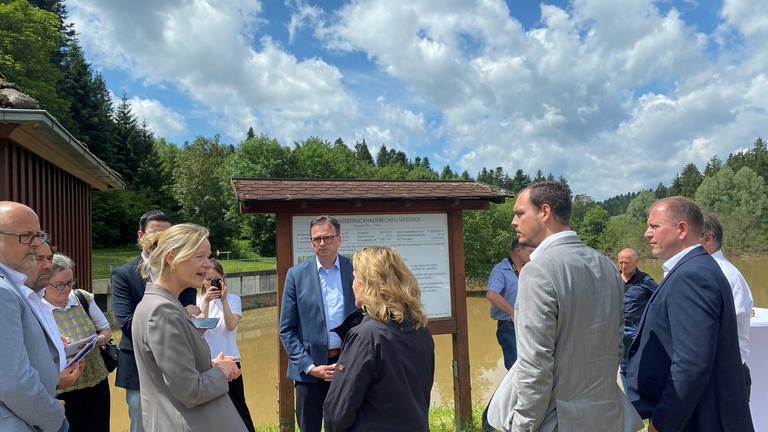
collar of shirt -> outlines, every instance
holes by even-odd
[[[673,256],[663,263],[662,267],[664,274],[664,278],[667,274],[679,261],[681,259],[689,252],[700,245],[699,244],[695,244],[688,247],[679,252]]]
[[[75,306],[80,306],[79,301],[73,291],[71,291],[68,297],[67,302],[64,307],[59,307],[50,303],[43,297],[43,302],[51,311],[58,310],[66,311]]]
[[[723,254],[721,249],[719,249],[710,255],[712,256],[716,259],[725,260],[725,258]]]
[[[556,240],[567,237],[572,236],[577,236],[576,232],[571,230],[567,230],[553,234],[548,237],[538,245],[530,255],[530,260],[532,261],[539,256]]]
[[[12,269],[1,262],[0,263],[0,271],[4,272],[10,278],[12,283],[14,283],[17,287],[21,287],[26,288],[31,291],[29,288],[24,285],[24,281],[28,278],[25,274]],[[25,297],[27,294],[25,291],[24,293]]]
[[[329,269],[325,269],[320,262],[318,257],[316,255],[315,257],[316,261],[316,265],[318,272],[322,269],[329,270],[334,268],[339,269],[339,258],[337,254],[334,264]]]

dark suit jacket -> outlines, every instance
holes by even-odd
[[[671,269],[649,301],[640,323],[638,334],[629,348],[627,374],[627,394],[642,417],[651,419],[658,431],[753,431],[740,357],[733,299],[729,284],[715,261],[700,245],[689,252]]]
[[[136,307],[143,297],[148,279],[142,278],[138,267],[142,261],[142,257],[140,256],[134,260],[112,270],[111,280],[113,308],[115,318],[121,329],[122,334],[119,346],[120,353],[115,381],[116,386],[131,390],[139,390],[139,378],[133,351],[131,335],[133,316]],[[183,306],[194,305],[196,300],[196,293],[194,288],[188,288],[181,293],[179,299]]]
[[[289,362],[286,376],[290,379],[301,382],[316,382],[316,378],[306,375],[303,371],[312,364],[325,365],[328,360],[328,337],[326,329],[325,311],[321,291],[320,279],[316,264],[316,260],[314,256],[288,270],[281,303],[279,330],[281,342],[289,357]],[[344,301],[344,316],[356,310],[354,294],[352,288],[352,262],[339,254],[339,261]]]

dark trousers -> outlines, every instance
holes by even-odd
[[[249,432],[254,432],[255,430],[249,410],[246,403],[244,391],[244,384],[242,375],[236,379],[229,382],[229,389],[228,394]],[[239,369],[240,367],[240,362],[236,362]]]
[[[312,383],[295,382],[296,398],[296,416],[299,428],[301,432],[320,432],[322,423],[323,413],[323,405],[330,386],[330,382],[320,381]]]
[[[497,323],[497,330],[496,334],[497,340],[502,349],[504,360],[505,369],[509,370],[515,362],[517,358],[516,343],[516,337],[514,323],[512,320],[499,320]]]
[[[638,331],[638,327],[639,323],[630,323],[625,321],[624,330],[623,342],[624,348],[623,354],[620,361],[620,369],[622,381],[623,385],[626,378],[627,355],[628,350],[632,342]]]
[[[110,428],[110,393],[108,379],[105,379],[94,386],[62,393],[56,397],[59,399],[65,401],[65,414],[70,426],[69,427],[69,432],[108,432]]]
[[[749,403],[751,395],[751,383],[752,385],[751,375],[750,371],[745,362],[743,366],[744,375],[747,394],[747,402]]]

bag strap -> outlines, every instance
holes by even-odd
[[[75,294],[77,297],[81,306],[92,321],[92,317],[90,316],[89,307],[89,303],[87,299],[80,289],[76,289]]]

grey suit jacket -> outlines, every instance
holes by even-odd
[[[212,366],[208,344],[192,324],[178,299],[169,291],[153,283],[148,283],[143,297],[134,312],[132,326],[132,341],[139,375],[143,426],[147,432],[160,431],[247,431],[228,394],[229,387],[225,374],[218,368]]]
[[[33,430],[58,431],[64,421],[64,409],[55,398],[56,386],[59,379],[59,366],[56,345],[48,338],[39,319],[10,277],[0,269],[0,339],[7,348],[0,350],[0,431],[29,431]]]
[[[617,371],[622,353],[623,315],[623,283],[616,268],[608,258],[584,244],[574,235],[555,240],[542,254],[521,268],[515,319],[516,323],[518,359],[503,380],[493,397],[488,410],[488,422],[497,429],[505,431],[636,431],[643,427],[642,421],[617,384]]]

